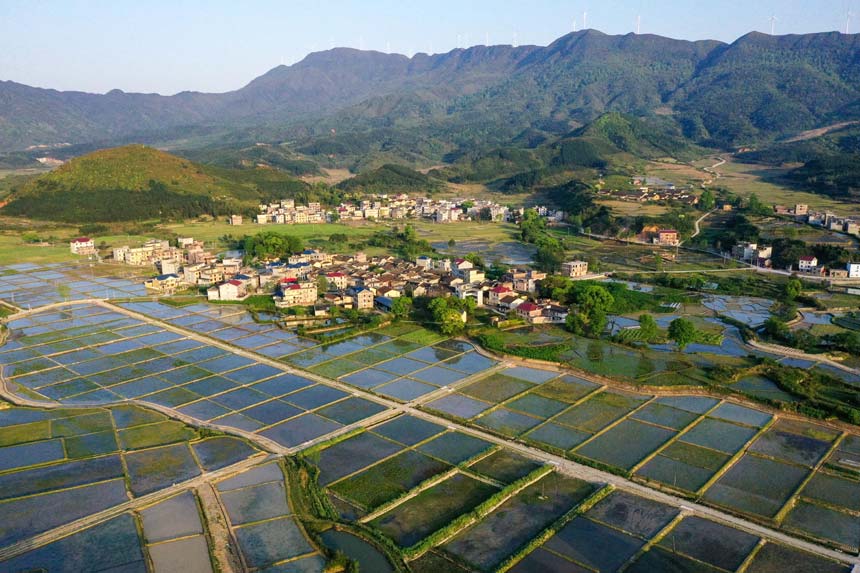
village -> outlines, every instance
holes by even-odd
[[[422,197],[412,197],[407,194],[374,194],[354,202],[343,202],[334,209],[325,210],[318,201],[299,206],[292,198],[272,203],[259,205],[255,220],[256,224],[301,224],[335,222],[416,219],[426,220],[438,223],[454,222],[467,220],[501,222],[516,220],[523,214],[524,208],[510,208],[491,201],[471,198],[437,199]],[[564,212],[538,205],[535,210],[550,223],[563,221]],[[245,219],[240,215],[232,215],[229,220],[232,225],[242,225]]]
[[[179,238],[175,246],[166,241],[152,240],[140,247],[120,247],[113,250],[114,262],[138,266],[153,265],[160,274],[144,282],[147,291],[155,295],[168,295],[185,290],[205,290],[208,301],[241,302],[250,296],[271,295],[276,308],[310,310],[315,317],[329,316],[334,308],[391,311],[394,299],[401,297],[454,297],[473,300],[476,307],[485,307],[505,318],[511,313],[531,324],[564,323],[568,309],[552,300],[535,298],[539,282],[548,274],[532,269],[510,269],[497,280],[488,280],[484,272],[468,260],[420,256],[413,260],[405,260],[392,256],[368,256],[361,252],[349,255],[328,253],[314,249],[307,249],[284,260],[263,261],[256,265],[244,265],[242,258],[219,258],[203,249],[203,244],[191,238]],[[589,274],[588,261],[572,260],[562,264],[561,275],[575,280],[600,278],[604,275]],[[95,246],[90,238],[79,238],[70,243],[71,252],[83,255],[95,252]]]

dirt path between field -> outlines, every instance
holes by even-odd
[[[227,522],[225,512],[216,494],[212,483],[204,483],[196,489],[207,526],[210,539],[212,555],[216,562],[218,570],[222,573],[245,573],[247,569],[243,562],[241,553],[238,549],[238,544]]]

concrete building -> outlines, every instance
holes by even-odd
[[[172,292],[176,289],[180,282],[179,276],[175,274],[163,274],[144,282],[145,288],[150,291],[162,293],[168,293]]]
[[[96,253],[95,244],[92,238],[85,237],[77,238],[70,242],[70,252],[77,255],[91,255]]]
[[[818,262],[817,257],[813,256],[803,256],[799,258],[798,266],[799,272],[815,272],[818,266]]]
[[[846,266],[846,269],[848,273],[848,278],[860,278],[860,263],[849,262]]]
[[[276,306],[280,308],[287,308],[297,306],[311,306],[317,301],[317,285],[314,283],[308,283],[290,282],[288,283],[281,283],[278,290],[278,294],[274,298]]]
[[[354,304],[355,308],[361,310],[372,309],[374,305],[374,294],[369,288],[357,288],[353,296],[354,300]]]
[[[583,277],[588,274],[588,262],[580,260],[572,260],[574,261],[563,262],[561,268],[561,274],[566,277],[573,278]]]
[[[663,229],[658,231],[654,241],[654,243],[662,246],[677,246],[679,243],[679,235],[676,230],[668,229]]]

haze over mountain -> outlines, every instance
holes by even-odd
[[[729,147],[764,141],[860,115],[860,36],[832,33],[780,36],[751,33],[730,44],[713,41],[690,42],[649,35],[609,36],[590,29],[565,35],[548,46],[481,46],[435,55],[406,56],[342,48],[311,54],[295,65],[276,67],[239,90],[220,94],[185,92],[172,96],[111,92],[101,95],[33,88],[10,81],[0,82],[0,151],[20,150],[32,145],[61,143],[109,145],[128,141],[167,142],[192,138],[243,141],[293,141],[307,146],[336,145],[341,134],[380,130],[419,153],[437,155],[479,141],[483,144],[507,144],[531,130],[560,136],[611,110],[642,117],[669,116],[680,128],[682,134],[698,144]]]

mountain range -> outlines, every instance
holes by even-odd
[[[772,141],[800,131],[860,117],[860,36],[835,33],[778,36],[750,33],[729,44],[710,40],[693,42],[648,35],[610,36],[591,29],[565,35],[547,46],[478,46],[442,54],[406,56],[341,48],[311,54],[294,66],[278,66],[236,91],[217,94],[185,92],[170,96],[113,91],[103,94],[55,91],[0,80],[0,151],[25,150],[28,146],[67,143],[91,148],[138,142],[190,147],[286,141],[302,154],[327,158],[373,151],[383,155],[439,161],[470,148],[513,144],[528,147],[575,131],[609,111],[671,124],[678,135],[698,145],[729,148]]]

